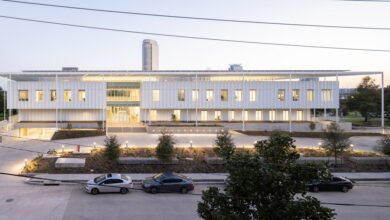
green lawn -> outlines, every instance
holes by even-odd
[[[342,120],[340,121],[345,122],[350,122],[355,126],[367,126],[380,127],[381,125],[381,118],[369,118],[368,122],[364,122],[364,117],[352,116],[347,116],[340,119]],[[385,126],[388,127],[390,126],[390,124],[389,120],[385,118]]]

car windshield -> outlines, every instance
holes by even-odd
[[[154,181],[155,180],[159,180],[163,175],[162,173],[158,174],[157,174],[153,176]]]
[[[126,180],[128,180],[128,177],[125,175],[121,175],[121,179]]]
[[[98,183],[106,179],[105,175],[100,175],[102,176],[99,176],[95,178],[94,177],[94,182],[97,183]]]

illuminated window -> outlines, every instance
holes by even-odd
[[[175,120],[178,121],[181,119],[181,111],[179,110],[174,110],[173,113],[174,116],[172,117],[175,117]]]
[[[256,100],[256,90],[255,89],[251,89],[249,92],[249,101],[251,102],[255,102]]]
[[[198,102],[199,100],[199,90],[192,90],[192,102]]]
[[[218,121],[222,120],[221,111],[215,111],[215,118],[214,119]]]
[[[117,88],[113,89],[107,89],[107,101],[140,101],[140,94],[139,89],[130,88],[132,89],[126,88]]]
[[[222,89],[221,92],[221,101],[228,101],[228,90],[226,89]]]
[[[242,101],[242,90],[235,90],[235,101],[240,102]]]
[[[57,99],[57,97],[56,90],[50,90],[50,101],[56,101]]]
[[[308,89],[307,92],[307,101],[312,102],[314,99],[314,90],[312,89]]]
[[[178,101],[185,101],[185,90],[183,89],[179,89],[178,92]]]
[[[302,121],[303,119],[303,111],[299,110],[296,112],[296,120],[298,121]]]
[[[158,90],[152,90],[152,99],[155,103],[156,102],[160,101],[160,91]]]
[[[289,120],[289,111],[284,110],[282,113],[282,120],[285,121]]]
[[[228,115],[229,119],[229,121],[235,120],[235,111],[229,111]]]
[[[258,121],[263,120],[262,111],[256,111],[255,115],[256,113],[256,120]]]
[[[84,90],[78,90],[78,101],[81,102],[85,102],[86,98],[86,91]]]
[[[157,121],[157,110],[150,110],[150,114],[149,112],[150,115],[149,116],[151,121]]]
[[[72,93],[71,90],[64,90],[64,102],[71,102],[72,97]]]
[[[44,95],[42,90],[36,90],[36,92],[35,97],[36,95],[35,99],[36,97],[36,102],[42,102],[43,100],[43,95]]]
[[[276,117],[275,111],[274,110],[270,110],[272,111],[269,111],[269,120],[271,121],[275,121]]]
[[[248,111],[243,111],[242,113],[242,117],[244,121],[247,121],[248,119]]]
[[[321,90],[321,100],[324,102],[328,102],[332,101],[332,90],[330,89],[325,89]]]
[[[212,102],[213,100],[214,102],[214,90],[207,90],[206,93],[206,101]]]
[[[299,89],[293,89],[292,92],[292,100],[295,101],[299,101],[300,96],[300,92]]]
[[[26,101],[30,100],[28,98],[28,90],[19,90],[19,101]]]
[[[207,121],[207,111],[201,111],[201,120],[203,121]]]
[[[278,100],[280,101],[284,101],[285,99],[285,90],[283,89],[279,89],[278,92]]]

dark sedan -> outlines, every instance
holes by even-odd
[[[177,192],[186,193],[194,189],[194,187],[192,179],[187,177],[186,176],[175,173],[161,173],[151,177],[147,178],[142,182],[142,186],[145,191],[150,192],[154,194],[160,192]]]
[[[353,188],[353,181],[350,180],[344,177],[334,177],[334,176],[329,179],[323,180],[311,180],[307,185],[309,189],[309,191],[315,192],[322,191],[338,191],[347,192],[351,189]]]

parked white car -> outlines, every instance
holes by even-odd
[[[93,194],[94,195],[98,194],[102,192],[120,192],[121,194],[125,194],[129,192],[129,190],[133,188],[133,186],[132,179],[128,176],[122,174],[114,173],[109,173],[111,174],[107,174],[99,176],[93,179],[88,181],[85,187],[85,190],[89,193]]]

